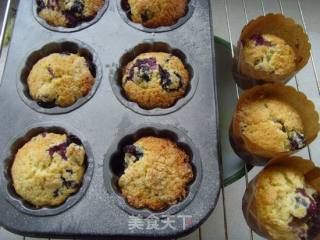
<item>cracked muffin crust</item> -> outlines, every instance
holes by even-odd
[[[188,7],[188,0],[127,0],[127,4],[129,9],[129,14],[132,21],[141,24],[146,27],[151,28],[156,28],[162,26],[169,26],[173,25],[182,17],[186,15]]]
[[[143,137],[133,144],[124,148],[125,156],[125,162],[126,168],[124,173],[119,179],[118,184],[121,190],[122,195],[126,198],[129,204],[136,208],[148,208],[152,210],[159,211],[182,200],[186,197],[188,185],[193,179],[193,172],[188,155],[174,143],[166,139],[154,137]]]
[[[82,57],[76,54],[68,54],[54,53],[41,59],[33,66],[28,77],[27,82],[30,96],[35,100],[41,103],[54,104],[61,107],[66,107],[70,106],[80,98],[86,96],[90,91],[95,82],[95,79],[90,72],[89,65],[84,57]]]
[[[45,132],[34,137],[22,147],[18,151],[15,156],[11,170],[12,179],[14,188],[17,194],[21,196],[25,200],[38,208],[46,206],[57,206],[63,203],[69,196],[78,191],[82,183],[83,176],[85,171],[85,152],[84,147],[71,142],[68,136],[64,134],[47,133]]]
[[[177,57],[171,54],[162,52],[150,52],[141,54],[126,66],[123,70],[122,86],[129,100],[137,103],[141,107],[146,109],[161,108],[166,108],[172,106],[176,101],[184,96],[189,84],[189,74],[182,61]]]
[[[290,75],[295,72],[296,66],[296,58],[295,53],[291,46],[282,39],[274,35],[270,34],[254,34],[248,39],[243,42],[243,56],[244,62],[248,64],[256,70],[263,71],[269,74],[272,74],[280,76],[285,76]],[[256,76],[249,76],[253,78]]]
[[[258,177],[256,187],[256,208],[258,220],[262,223],[273,240],[280,240],[285,239],[289,240],[304,239],[314,239],[320,232],[320,194],[314,189],[306,183],[305,179],[303,174],[297,170],[282,166],[275,166],[264,169]]]
[[[283,101],[273,98],[261,96],[261,98],[253,101],[248,101],[239,108],[236,114],[236,118],[239,122],[241,134],[242,134],[252,142],[253,142],[263,149],[269,151],[278,153],[291,151],[303,148],[305,146],[304,127],[301,118],[295,108]]]
[[[37,7],[38,14],[41,18],[45,20],[49,24],[55,26],[69,27],[70,28],[75,27],[81,23],[85,21],[89,21],[95,17],[100,9],[101,9],[106,2],[103,0],[36,0],[38,8]]]

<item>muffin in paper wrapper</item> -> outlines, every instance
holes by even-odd
[[[249,22],[243,29],[241,33],[233,63],[233,75],[238,85],[243,89],[247,89],[257,85],[261,85],[267,83],[286,83],[300,70],[307,64],[310,57],[310,51],[311,47],[308,36],[300,25],[299,25],[292,19],[280,14],[269,14],[265,16],[261,16],[256,19]],[[279,75],[256,69],[245,62],[243,54],[243,43],[255,35],[261,35],[264,34],[269,34],[274,35],[284,40],[293,50],[295,54],[295,62],[296,66],[294,71],[283,75]]]
[[[292,87],[281,84],[266,84],[261,86],[257,86],[245,91],[240,97],[230,127],[229,136],[231,145],[238,156],[249,164],[252,165],[265,165],[270,159],[281,156],[290,155],[300,150],[301,148],[293,151],[281,152],[272,152],[262,148],[242,134],[240,127],[240,121],[236,113],[241,109],[244,104],[249,101],[254,101],[262,97],[262,96],[275,98],[288,104],[294,108],[301,118],[304,129],[304,147],[310,143],[316,138],[320,128],[319,121],[319,116],[315,109],[315,106],[303,93],[299,92]]]
[[[320,168],[315,166],[315,165],[312,161],[303,159],[304,158],[293,156],[283,156],[276,158],[272,159],[256,177],[250,181],[247,187],[242,200],[242,208],[245,220],[250,228],[259,235],[265,238],[270,239],[274,239],[270,234],[267,229],[268,228],[262,221],[257,213],[257,200],[256,195],[258,190],[257,185],[259,177],[270,167],[287,167],[296,170],[301,173],[304,177],[306,183],[314,189],[319,195],[320,191]],[[306,240],[317,239],[315,240],[320,240],[320,228],[315,237],[310,238],[306,238]],[[281,237],[276,239],[282,239]],[[268,194],[268,192],[265,193]]]

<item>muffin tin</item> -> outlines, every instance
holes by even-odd
[[[90,237],[96,238],[103,237],[130,238],[134,239],[148,237],[157,238],[175,238],[189,233],[199,227],[213,210],[217,202],[220,189],[220,170],[218,157],[216,92],[213,47],[213,35],[211,25],[210,1],[206,0],[194,1],[194,10],[191,18],[178,28],[164,33],[150,34],[133,28],[123,21],[119,14],[116,0],[110,0],[108,9],[96,24],[84,30],[66,34],[51,31],[40,25],[32,15],[32,3],[28,1],[20,1],[13,36],[0,90],[0,106],[4,113],[0,115],[1,127],[0,144],[2,153],[0,171],[4,177],[8,167],[8,156],[18,149],[14,142],[18,138],[23,140],[30,129],[45,129],[62,130],[75,135],[88,147],[94,169],[87,167],[88,178],[92,173],[92,179],[85,193],[80,191],[68,199],[63,210],[50,214],[51,209],[41,209],[42,214],[33,214],[35,210],[21,204],[21,200],[7,191],[8,178],[2,177],[0,185],[0,225],[9,230],[26,236],[47,237],[71,237],[75,238]],[[145,209],[139,210],[131,208],[119,194],[112,184],[112,154],[123,139],[134,139],[147,134],[163,136],[176,141],[192,155],[192,162],[195,173],[194,181],[190,184],[188,198],[162,212],[149,212]],[[20,97],[22,92],[21,72],[26,66],[29,55],[45,46],[60,46],[61,42],[76,42],[78,47],[88,49],[94,59],[99,58],[101,63],[97,63],[97,73],[100,65],[103,76],[99,87],[88,103],[76,107],[72,112],[57,112],[53,113],[38,111],[26,105]],[[166,49],[181,53],[193,76],[190,89],[183,101],[189,102],[165,114],[145,114],[126,107],[118,100],[114,90],[115,86],[119,91],[119,86],[112,84],[122,57],[137,46],[146,44],[163,43]],[[129,225],[133,215],[146,218],[158,216],[157,222],[160,226],[165,214],[169,214],[173,219],[174,228],[152,229],[130,229]],[[11,202],[11,198],[23,208],[17,207]],[[188,222],[182,221],[183,216],[191,218]]]

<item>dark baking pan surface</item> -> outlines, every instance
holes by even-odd
[[[12,232],[33,237],[88,238],[130,238],[134,239],[151,238],[174,238],[185,235],[199,227],[214,209],[219,195],[220,185],[217,134],[217,114],[213,38],[209,0],[190,1],[193,13],[188,15],[189,19],[177,27],[164,32],[150,33],[136,29],[123,20],[124,16],[117,4],[117,0],[109,0],[108,8],[98,21],[84,29],[70,33],[52,31],[42,26],[33,16],[32,1],[20,1],[12,40],[0,90],[0,150],[1,154],[0,169],[1,174],[0,191],[0,225]],[[8,169],[8,153],[13,154],[15,140],[29,138],[28,129],[37,125],[36,129],[59,129],[77,135],[90,149],[90,160],[95,169],[89,168],[90,181],[86,182],[80,197],[72,196],[78,200],[70,200],[72,205],[54,214],[37,213],[36,209],[23,211],[7,198],[9,184],[2,184]],[[196,177],[189,187],[189,193],[186,199],[162,212],[154,213],[145,209],[139,210],[129,207],[111,183],[117,173],[114,167],[115,159],[112,155],[122,141],[134,141],[136,137],[148,135],[165,136],[175,141],[190,154]],[[93,51],[101,64],[101,82],[94,95],[84,104],[75,109],[57,114],[48,114],[44,111],[37,111],[26,104],[19,96],[20,87],[16,83],[21,81],[21,66],[25,66],[27,54],[51,43],[58,42],[62,39],[69,41],[81,41]],[[138,111],[123,102],[125,98],[119,100],[110,81],[115,79],[122,57],[136,47],[146,43],[163,43],[186,57],[186,61],[193,73],[193,82],[184,104],[162,114],[147,114],[143,111]],[[148,225],[153,219],[154,229]],[[11,183],[8,178],[5,183]]]

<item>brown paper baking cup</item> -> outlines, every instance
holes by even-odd
[[[257,202],[256,195],[257,188],[256,187],[259,177],[263,172],[266,169],[272,166],[280,166],[292,168],[301,172],[304,176],[307,183],[319,192],[320,192],[320,168],[315,166],[315,165],[312,161],[303,159],[304,158],[293,156],[285,156],[283,157],[275,158],[270,161],[266,166],[254,179],[249,182],[242,200],[242,207],[243,213],[247,223],[251,229],[259,235],[263,237],[268,239],[272,239],[268,233],[263,223],[262,223],[257,215],[256,206]],[[320,234],[315,238],[313,239],[320,239]]]
[[[270,159],[285,155],[290,155],[299,150],[284,152],[274,152],[268,151],[262,148],[255,143],[251,141],[241,133],[239,112],[242,108],[248,102],[254,101],[263,97],[266,98],[275,98],[288,104],[293,107],[301,117],[304,128],[305,146],[311,143],[316,138],[320,128],[319,125],[319,116],[315,109],[315,106],[303,93],[299,92],[292,87],[283,85],[284,84],[266,84],[262,86],[257,86],[244,92],[240,97],[230,128],[230,141],[233,148],[240,158],[252,165],[265,165]]]
[[[267,83],[286,83],[300,70],[306,65],[310,57],[310,51],[311,47],[308,36],[300,25],[299,25],[292,19],[280,14],[269,14],[265,16],[261,16],[256,19],[249,22],[243,29],[239,39],[233,65],[233,75],[238,85],[243,89],[247,89],[256,85],[259,85]],[[296,56],[296,70],[285,75],[278,75],[267,73],[261,70],[256,70],[243,60],[243,42],[256,34],[260,35],[265,34],[271,34],[283,39],[286,43],[290,45],[294,51]]]

